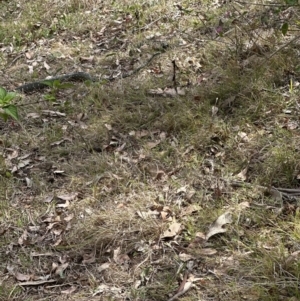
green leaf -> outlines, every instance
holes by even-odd
[[[9,116],[16,120],[20,120],[19,119],[17,108],[15,105],[9,105],[4,107],[3,106],[4,113]],[[5,122],[7,119],[6,117],[6,119]]]
[[[4,99],[5,95],[6,97],[7,92],[4,88],[0,87],[0,100]]]
[[[293,6],[298,4],[298,0],[285,0],[285,3],[288,5]]]
[[[4,113],[0,113],[0,117],[5,121],[3,122],[6,122],[9,116],[5,113],[3,112]]]
[[[58,86],[56,87],[60,89],[65,89],[70,88],[75,86],[71,83],[62,83]]]
[[[44,94],[44,99],[48,101],[56,101],[56,99],[55,95],[51,94],[46,94],[45,96]]]
[[[289,27],[288,23],[284,23],[281,28],[281,31],[283,35],[286,35]]]
[[[8,92],[3,99],[3,102],[6,104],[10,103],[12,99],[13,100],[16,96],[17,94],[13,92]]]
[[[42,81],[42,83],[50,87],[53,87],[53,81],[49,80],[44,80],[46,81]]]
[[[61,83],[60,80],[57,79],[52,82],[52,87],[57,89],[60,88]]]

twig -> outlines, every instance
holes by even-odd
[[[177,299],[189,290],[192,286],[194,280],[194,276],[192,274],[188,275],[189,273],[190,272],[186,271],[184,278],[179,288],[177,293],[172,297],[167,300],[169,301],[173,301]]]
[[[177,67],[175,59],[172,60],[173,70],[173,77],[172,79],[174,88],[177,94],[178,94],[177,88],[176,75],[176,69],[179,67]]]
[[[299,35],[295,37],[283,45],[272,53],[266,58],[268,60],[274,56],[276,54],[286,47],[292,43],[296,41],[300,38],[300,35]],[[265,62],[262,63],[262,64],[263,65]]]

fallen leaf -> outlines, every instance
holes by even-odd
[[[60,276],[61,278],[65,277],[63,275],[63,273],[65,270],[69,265],[69,263],[65,263],[63,264],[62,264],[56,267],[55,270],[55,274]]]
[[[225,213],[218,217],[217,219],[210,227],[207,234],[206,235],[206,240],[215,235],[220,233],[224,233],[228,230],[222,226],[227,224],[232,223],[232,216],[230,212],[225,212]]]
[[[66,290],[62,290],[61,293],[64,294],[70,294],[76,291],[76,287],[75,286],[71,286],[70,288]]]
[[[17,272],[15,274],[15,278],[20,281],[29,281],[32,277],[32,275],[28,275]]]
[[[192,255],[184,253],[180,253],[182,254],[179,254],[179,257],[181,261],[186,262],[194,258]]]
[[[96,261],[95,254],[93,253],[91,254],[83,254],[83,259],[82,264],[90,264],[95,262]]]
[[[45,203],[49,203],[53,200],[54,196],[55,195],[51,195],[47,196],[44,200]]]
[[[64,202],[66,203],[60,203],[55,206],[58,208],[66,208],[70,206],[70,202],[68,200],[66,201]]]
[[[26,243],[28,240],[28,234],[27,230],[24,230],[23,234],[19,237],[18,242],[19,246],[20,245],[26,244]]]
[[[65,221],[67,222],[71,221],[74,217],[74,214],[73,213],[69,215],[64,218]]]
[[[246,181],[247,178],[248,166],[247,167],[239,172],[235,177],[236,178],[242,181]]]
[[[197,255],[204,256],[211,256],[216,254],[217,252],[217,250],[210,248],[202,248],[204,249],[199,249],[201,250],[197,251]]]
[[[152,149],[159,145],[161,142],[160,140],[153,142],[149,142],[147,143],[147,147],[150,149]]]
[[[101,265],[96,269],[100,272],[101,272],[109,268],[110,267],[110,263],[106,262],[108,263],[105,263]]]
[[[28,118],[34,118],[32,119],[40,118],[40,114],[36,113],[29,113],[25,116]]]
[[[51,68],[50,67],[44,60],[44,66],[47,71]]]
[[[71,201],[75,199],[78,195],[79,194],[75,192],[75,193],[68,194],[58,195],[57,194],[57,198],[58,198],[65,201]]]
[[[290,265],[292,263],[299,262],[300,255],[300,251],[299,250],[294,252],[290,255],[289,255],[285,261],[285,263],[286,265]]]
[[[173,221],[171,225],[169,226],[168,230],[167,230],[162,234],[161,238],[168,238],[173,237],[179,233],[181,229],[181,224],[176,222],[177,221]]]
[[[218,107],[214,106],[213,105],[211,110],[212,114],[212,117],[216,116],[218,112],[219,108],[218,110]]]

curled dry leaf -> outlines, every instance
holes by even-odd
[[[224,233],[228,230],[223,226],[230,223],[232,223],[232,216],[230,212],[225,212],[225,213],[218,217],[216,221],[211,225],[207,234],[206,235],[206,240],[215,235],[220,233]]]
[[[194,259],[194,257],[192,255],[184,253],[180,253],[179,256],[180,260],[184,262],[186,262],[192,259]]]
[[[96,261],[95,254],[93,253],[91,254],[85,254],[83,255],[83,259],[82,264],[90,264],[95,262]]]
[[[45,204],[46,203],[49,203],[53,200],[54,196],[53,194],[48,196],[44,199]]]
[[[245,168],[238,173],[235,177],[240,180],[242,181],[246,181],[247,179],[247,177],[248,167]]]
[[[69,265],[69,263],[64,263],[64,264],[57,266],[55,270],[55,274],[61,276],[59,277],[63,277],[63,273]]]
[[[300,252],[299,250],[294,252],[290,255],[289,255],[285,261],[285,264],[288,265],[293,264],[291,263],[299,262],[300,256]]]
[[[110,267],[110,263],[108,262],[105,263],[101,265],[96,269],[100,272],[101,272],[109,268]]]
[[[179,233],[181,229],[181,224],[176,222],[177,221],[173,221],[171,225],[169,226],[168,230],[167,230],[162,234],[161,238],[168,238],[173,237]]]
[[[32,275],[28,275],[17,272],[15,274],[15,278],[19,281],[29,281],[32,277]]]

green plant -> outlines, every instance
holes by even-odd
[[[50,101],[55,101],[59,90],[66,89],[74,86],[73,84],[69,83],[63,83],[59,80],[46,80],[42,82],[51,88],[51,92],[45,95],[44,94],[44,99]]]
[[[18,114],[17,107],[11,103],[13,99],[17,96],[17,94],[13,92],[7,92],[4,88],[0,87],[0,107],[1,111],[0,115],[6,122],[9,117],[10,117],[16,120],[18,120],[19,119]]]

